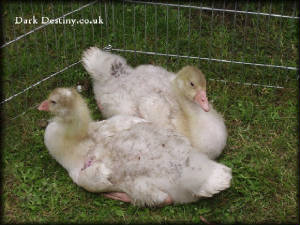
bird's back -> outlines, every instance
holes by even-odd
[[[123,114],[149,119],[146,114],[148,113],[157,112],[153,109],[155,105],[159,105],[161,100],[163,100],[163,107],[167,107],[169,111],[177,105],[171,90],[171,81],[175,75],[160,67],[149,65],[142,65],[132,70],[131,73],[121,77],[121,76],[116,79],[112,79],[106,82],[105,86],[103,85],[95,89],[96,98],[99,99],[103,108],[102,112],[105,117],[110,117],[114,115]],[[156,117],[160,116],[157,114],[152,116]],[[141,108],[146,109],[145,113]],[[154,102],[150,101],[154,98]]]
[[[145,175],[149,177],[164,177],[168,179],[177,179],[180,175],[188,157],[189,151],[191,148],[189,143],[186,138],[183,137],[170,130],[161,130],[152,124],[147,122],[142,122],[134,125],[130,128],[116,133],[113,135],[108,136],[101,141],[101,143],[105,143],[106,151],[110,151],[110,159],[112,163],[111,166],[116,173],[119,174],[119,178],[121,179],[127,176],[132,177],[143,176]]]

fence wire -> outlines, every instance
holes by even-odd
[[[7,42],[0,47],[3,48],[23,38],[41,29],[42,29],[51,24],[52,23],[48,22],[40,26],[35,28],[24,34],[23,34],[12,40]],[[56,20],[60,20],[58,19],[65,18],[67,16],[68,16],[85,8],[92,5],[98,1],[94,1],[94,2],[89,3],[77,9],[67,13],[57,18],[54,19]]]
[[[272,88],[282,88],[289,80],[299,78],[294,76],[292,72],[298,70],[297,65],[289,56],[289,52],[294,50],[295,46],[286,41],[285,36],[294,31],[299,20],[296,0],[292,3],[281,2],[281,4],[258,2],[257,4],[249,2],[209,2],[211,1],[173,3],[124,0],[123,2],[105,1],[95,1],[85,4],[72,2],[52,3],[6,3],[4,12],[5,42],[1,47],[5,54],[4,65],[5,71],[4,82],[5,98],[1,101],[0,105],[13,101],[17,98],[24,98],[26,103],[17,111],[12,110],[10,118],[17,118],[32,108],[31,97],[36,87],[56,76],[70,73],[80,62],[81,53],[85,48],[95,45],[117,53],[123,53],[136,61],[145,59],[136,55],[142,55],[148,57],[162,58],[169,63],[171,57],[175,59],[174,68],[179,68],[184,63],[197,61],[200,67],[207,71],[209,80],[225,83]],[[71,16],[75,18],[102,18],[104,23],[100,25],[91,24],[84,26],[74,26],[46,23],[40,26],[28,25],[17,25],[12,22],[13,18],[20,15],[25,18],[35,16],[50,16],[55,19],[66,18]],[[23,82],[17,81],[17,88],[11,84],[17,73]],[[251,77],[251,73],[263,74],[260,79]],[[224,70],[231,74],[238,74],[233,77],[225,77]],[[268,44],[276,42],[277,49],[269,48]],[[57,78],[57,83],[64,85],[66,81]],[[253,57],[249,57],[248,51],[253,53]],[[272,51],[277,52],[272,56]],[[279,27],[277,31],[273,30]]]

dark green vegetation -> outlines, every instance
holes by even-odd
[[[151,63],[176,71],[186,64],[197,64],[210,79],[231,81],[226,83],[208,80],[208,96],[218,110],[224,114],[229,133],[228,143],[223,155],[218,160],[233,169],[233,179],[231,188],[211,198],[201,200],[197,203],[159,208],[139,208],[123,203],[103,198],[100,194],[89,193],[73,184],[64,169],[50,157],[43,143],[44,130],[41,126],[41,120],[50,117],[34,108],[56,87],[83,84],[88,88],[82,93],[86,98],[95,119],[102,119],[94,100],[89,77],[80,64],[72,67],[18,96],[4,104],[4,113],[3,172],[4,222],[117,222],[121,223],[140,222],[173,222],[177,221],[194,222],[201,222],[203,218],[211,222],[234,223],[297,222],[297,196],[298,116],[299,112],[297,71],[217,62],[212,61],[119,52],[133,66],[145,63]],[[79,60],[83,50],[92,45],[104,47],[110,44],[116,49],[126,49],[194,56],[297,67],[298,40],[296,20],[263,16],[204,11],[184,8],[155,6],[139,4],[119,3],[103,3],[97,3],[67,17],[76,19],[85,18],[89,19],[103,17],[104,25],[50,25],[4,48],[3,70],[4,74],[2,78],[5,98],[21,91],[27,87]],[[39,19],[42,15],[55,18],[79,7],[85,3],[59,3],[51,4],[42,2],[24,3],[5,3],[3,11],[4,38],[6,42],[41,25],[14,25],[15,16],[23,16],[29,19],[33,14]],[[296,14],[293,4],[289,2],[284,4],[274,3],[270,9],[270,3],[248,4],[237,4],[237,10],[258,11],[289,15]],[[233,82],[245,82],[286,87],[283,89],[245,86]],[[225,8],[235,9],[234,3],[225,4]],[[223,2],[213,4],[217,8],[223,8]],[[211,3],[203,3],[203,6],[211,7]]]

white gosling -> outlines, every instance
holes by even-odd
[[[68,171],[69,175],[76,184],[92,192],[112,192],[105,195],[111,198],[129,202],[139,206],[160,206],[173,203],[184,203],[193,202],[203,197],[210,197],[215,194],[230,187],[231,177],[231,169],[219,163],[212,161],[205,155],[195,150],[190,144],[187,138],[169,129],[157,129],[155,125],[140,118],[125,115],[115,116],[107,120],[98,122],[92,121],[88,108],[85,102],[75,89],[67,88],[57,88],[50,94],[49,98],[41,103],[38,109],[53,113],[54,117],[46,128],[44,140],[49,153]]]
[[[209,158],[214,159],[218,157],[222,152],[226,144],[227,138],[227,130],[222,116],[213,108],[212,104],[208,102],[206,95],[206,81],[202,72],[198,69],[191,66],[187,66],[183,68],[176,74],[167,71],[161,67],[149,65],[143,65],[133,68],[126,64],[126,60],[120,56],[103,51],[95,47],[91,47],[83,53],[82,61],[85,68],[92,77],[95,98],[102,113],[106,118],[119,114],[135,116],[143,118],[154,123],[161,128],[171,128],[176,130],[187,137],[195,148],[199,151],[206,154]]]

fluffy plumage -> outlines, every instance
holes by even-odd
[[[209,158],[214,159],[220,155],[226,144],[227,136],[227,132],[223,117],[213,109],[213,106],[208,101],[206,97],[206,81],[204,76],[201,71],[194,67],[189,66],[185,67],[176,74],[167,71],[161,67],[149,65],[143,65],[133,68],[127,64],[125,59],[120,56],[105,52],[95,47],[91,47],[82,54],[83,65],[92,77],[95,97],[99,107],[106,118],[120,114],[140,117],[152,122],[162,128],[171,128],[176,130],[187,137],[194,146],[201,152],[205,153]]]
[[[48,111],[56,115],[51,123],[47,126],[45,134],[45,143],[51,155],[68,171],[70,176],[75,183],[89,191],[95,192],[120,191],[125,192],[130,196],[133,204],[141,206],[156,206],[161,204],[170,196],[175,203],[185,203],[195,201],[202,197],[209,197],[229,187],[231,179],[231,169],[223,165],[213,161],[203,154],[196,151],[185,137],[170,129],[156,129],[155,125],[140,118],[125,115],[115,116],[105,121],[95,122],[91,120],[87,106],[83,99],[74,89],[58,88],[53,91],[48,98],[39,106],[40,110]]]

